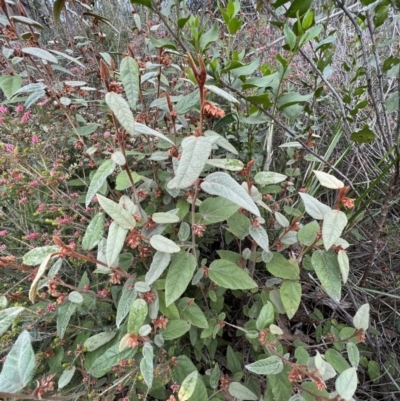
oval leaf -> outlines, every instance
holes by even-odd
[[[115,337],[116,333],[117,332],[110,331],[106,332],[102,332],[90,337],[84,341],[84,347],[86,347],[89,352],[93,351],[97,349],[108,342]]]
[[[52,63],[57,64],[58,62],[56,58],[50,53],[46,50],[39,48],[30,47],[26,48],[22,48],[21,51],[26,54],[40,58],[40,59],[48,61]]]
[[[287,315],[290,320],[293,317],[297,311],[300,304],[301,298],[301,284],[297,281],[290,280],[286,280],[281,284],[280,292],[281,300],[285,309]]]
[[[134,58],[130,57],[125,57],[122,61],[120,67],[120,78],[126,94],[130,107],[134,109],[136,108],[136,104],[139,96],[139,69],[138,64]]]
[[[118,261],[120,253],[124,245],[125,240],[128,230],[120,226],[114,220],[110,225],[107,239],[106,250],[106,255],[107,265],[110,267],[114,267],[114,264]]]
[[[100,205],[104,210],[118,225],[127,230],[133,229],[136,225],[136,222],[131,213],[130,213],[118,204],[100,194],[96,194],[97,198]]]
[[[221,259],[212,262],[208,270],[208,274],[210,279],[216,284],[224,288],[245,290],[248,289],[257,288],[258,286],[256,282],[242,269],[236,264],[227,260]]]
[[[324,217],[322,231],[322,238],[324,242],[324,246],[326,250],[329,250],[335,242],[341,235],[348,222],[346,214],[344,212],[337,210],[333,210],[326,213]]]
[[[171,240],[161,235],[156,234],[158,235],[153,235],[150,239],[150,243],[152,247],[158,251],[168,253],[176,253],[180,252],[181,248]]]
[[[318,200],[311,196],[307,194],[303,193],[299,193],[299,194],[302,199],[305,206],[306,212],[312,217],[317,220],[321,220],[324,219],[325,214],[333,210],[330,207],[318,201]]]
[[[327,188],[334,189],[339,189],[344,187],[344,183],[333,176],[327,173],[320,171],[316,170],[312,170],[322,186]]]
[[[283,369],[283,362],[279,357],[275,356],[270,357],[257,361],[251,364],[245,365],[245,368],[251,372],[264,375],[276,374],[280,373]]]
[[[148,307],[146,302],[142,299],[136,299],[133,303],[129,313],[128,324],[128,333],[133,333],[138,335],[148,313]]]
[[[99,167],[91,180],[86,196],[85,204],[87,208],[95,195],[103,185],[106,181],[107,177],[113,173],[116,165],[113,160],[109,159],[102,163],[103,164]]]
[[[104,226],[105,218],[105,213],[97,213],[93,218],[87,228],[84,236],[82,242],[82,250],[90,250],[97,246],[103,237]]]
[[[226,173],[220,172],[216,172],[207,176],[201,184],[201,188],[207,193],[225,198],[245,209],[257,216],[260,217],[260,213],[256,205],[250,196],[241,185],[236,182],[233,178]]]

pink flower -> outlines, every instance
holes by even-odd
[[[16,112],[18,113],[22,113],[24,110],[24,106],[22,104],[18,104],[15,109]]]
[[[26,239],[31,240],[36,240],[40,235],[40,234],[36,232],[32,232],[34,233],[31,233],[27,235],[26,234]]]
[[[38,103],[39,107],[40,105],[41,107],[46,105],[46,104],[52,99],[48,98],[43,101]]]
[[[15,146],[11,144],[4,144],[5,146],[5,150],[10,153],[14,153],[13,152],[15,148]]]
[[[28,201],[27,197],[22,197],[19,201],[18,200],[19,204],[26,204]]]
[[[0,117],[0,123],[2,123],[6,120],[5,117]]]
[[[7,230],[3,230],[1,231],[0,232],[0,237],[6,236],[8,233],[8,231]]]
[[[3,114],[8,114],[8,108],[6,107],[1,105],[0,108],[0,113]]]
[[[31,111],[29,110],[27,111],[23,114],[23,115],[21,119],[21,123],[27,123],[29,120],[31,116]]]
[[[37,210],[38,213],[42,213],[45,209],[46,205],[45,207],[45,204],[40,204]]]
[[[37,135],[33,135],[31,139],[32,144],[38,144],[39,142],[39,140]]]
[[[305,193],[306,192],[306,188],[302,187],[304,188],[300,188],[299,191],[301,193]]]
[[[77,248],[76,247],[76,243],[74,241],[70,241],[72,242],[69,242],[68,246],[73,249]]]
[[[35,187],[39,185],[39,184],[38,180],[34,180],[28,184],[30,188],[31,187]]]

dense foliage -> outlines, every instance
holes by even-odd
[[[385,253],[397,253],[395,219],[400,187],[400,135],[398,3],[390,0],[331,1],[303,0],[264,2],[219,1],[194,7],[196,2],[133,0],[131,5],[57,0],[47,27],[32,18],[19,0],[15,3],[0,1],[1,68],[0,87],[4,98],[0,108],[0,252],[2,292],[0,299],[0,399],[93,400],[255,400],[296,401],[397,399],[400,392],[400,364],[395,341],[399,323],[395,306],[397,277],[382,263]]]

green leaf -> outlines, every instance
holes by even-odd
[[[302,292],[300,283],[298,281],[286,280],[281,284],[280,290],[281,300],[285,309],[287,315],[290,320],[293,317],[297,311],[299,307],[301,299],[301,292]]]
[[[179,338],[185,334],[187,332],[188,332],[191,326],[188,322],[181,320],[170,320],[167,324],[167,325],[166,329],[160,330],[160,332],[165,340],[173,340]]]
[[[365,332],[368,329],[370,320],[370,307],[368,303],[366,303],[361,306],[357,311],[353,319],[353,324],[356,329],[363,329]]]
[[[16,307],[11,307],[0,311],[0,336],[1,336],[6,332],[13,322],[16,317],[26,309],[23,307],[18,307],[20,306]]]
[[[178,188],[180,189],[190,187],[199,177],[211,152],[211,143],[206,137],[202,136],[199,137],[192,136],[185,138],[182,142],[182,154],[175,177],[169,182],[167,186],[169,189]]]
[[[71,317],[74,313],[76,310],[78,306],[78,304],[70,302],[71,301],[66,301],[66,302],[59,306],[57,310],[57,334],[60,339],[63,339]]]
[[[229,229],[232,233],[234,235],[240,239],[244,239],[249,233],[249,229],[251,225],[251,222],[249,218],[243,214],[242,213],[236,212],[236,213],[231,216],[231,217],[227,219]]]
[[[243,400],[252,400],[256,401],[258,400],[258,396],[251,391],[246,387],[245,386],[238,382],[231,382],[229,385],[228,390],[230,395],[238,399]]]
[[[90,250],[97,246],[103,237],[105,217],[104,213],[97,213],[93,218],[87,228],[84,236],[82,242],[82,250]]]
[[[219,197],[214,198],[210,197],[205,199],[200,206],[199,210],[201,214],[203,219],[202,223],[207,224],[212,224],[226,220],[234,214],[239,208],[236,204],[226,199]]]
[[[271,261],[266,264],[267,269],[273,276],[285,279],[292,280],[299,280],[299,269],[298,265],[294,266],[280,253],[274,252]]]
[[[199,93],[198,89],[197,89],[182,97],[181,97],[179,101],[177,102],[175,106],[175,110],[177,114],[181,115],[186,113],[194,108],[198,107],[200,99],[199,97]]]
[[[336,350],[332,348],[331,348],[326,351],[325,356],[326,361],[340,374],[341,373],[350,367],[349,365],[342,355]]]
[[[216,284],[224,288],[231,289],[238,289],[243,290],[250,289],[258,287],[257,283],[242,269],[236,264],[224,259],[220,259],[212,262],[208,270],[209,278]]]
[[[379,379],[380,379],[382,375],[381,373],[380,366],[376,361],[372,361],[372,360],[368,362],[368,374],[370,378],[375,384],[379,383]]]
[[[264,329],[265,328],[269,328],[270,325],[274,322],[275,318],[274,308],[271,302],[268,301],[262,308],[256,321],[256,327],[259,331]]]
[[[128,333],[133,333],[138,335],[141,328],[147,316],[148,312],[148,307],[146,302],[142,299],[136,299],[133,303],[131,307],[128,319],[128,325],[127,327]]]
[[[326,251],[322,251],[318,250],[313,253],[311,260],[312,264],[320,282],[327,293],[335,300],[339,302],[341,297],[341,285],[340,270],[339,265],[337,260],[337,256],[334,252]]]
[[[230,102],[234,103],[239,104],[239,101],[233,96],[224,90],[216,86],[212,85],[205,85],[205,89],[206,88],[210,91],[219,96]]]
[[[173,145],[175,144],[166,136],[149,127],[144,124],[135,122],[135,134],[136,136],[140,134],[154,136],[158,138],[162,139],[168,142]]]
[[[207,159],[207,164],[217,168],[224,169],[230,171],[239,171],[243,170],[244,164],[240,160],[234,159]]]
[[[152,5],[151,0],[131,0],[129,1],[133,4],[143,5],[148,8],[152,9]]]
[[[399,93],[397,90],[389,95],[385,102],[387,110],[387,113],[392,113],[397,111],[398,110],[399,102]]]
[[[80,292],[76,291],[73,291],[68,294],[68,300],[73,303],[78,304],[78,305],[83,303],[84,302],[84,298]]]
[[[151,388],[153,383],[154,372],[153,357],[153,348],[149,342],[146,342],[143,347],[143,357],[140,362],[140,371],[146,384],[148,388]]]
[[[281,110],[288,107],[299,103],[306,102],[310,99],[312,98],[313,94],[304,95],[294,92],[283,95],[278,98],[278,106]]]
[[[115,189],[120,191],[131,187],[131,182],[128,176],[128,174],[126,170],[122,170],[116,177],[116,185]],[[131,175],[134,183],[137,183],[143,178],[135,172],[131,171]]]
[[[63,371],[58,381],[58,389],[61,389],[68,385],[72,379],[73,376],[77,367],[73,366],[72,367],[64,370]]]
[[[125,283],[123,287],[122,292],[120,299],[118,303],[116,319],[116,325],[118,329],[122,322],[128,314],[134,301],[136,300],[137,296],[137,292],[134,288],[135,279],[129,278]]]
[[[61,249],[57,246],[53,245],[54,246],[47,246],[35,248],[28,252],[23,256],[23,262],[25,265],[32,266],[40,265],[47,256],[49,254],[54,253],[59,251]]]
[[[346,400],[351,400],[356,390],[358,381],[356,368],[352,367],[342,372],[336,380],[335,384],[335,388],[337,392],[340,396]]]
[[[21,50],[23,53],[31,55],[50,62],[56,64],[58,63],[57,59],[49,52],[46,50],[39,48],[30,47],[28,48],[22,48]]]
[[[11,393],[18,393],[30,383],[36,366],[35,355],[31,343],[31,338],[29,332],[25,330],[20,334],[10,350],[4,363],[2,371],[0,375],[0,391]]]
[[[118,225],[127,230],[133,229],[136,225],[136,222],[131,213],[130,213],[121,206],[120,205],[105,197],[100,194],[96,194],[97,198],[100,205],[104,210]]]
[[[364,125],[364,127],[360,130],[354,132],[350,135],[350,139],[355,142],[360,143],[370,143],[374,141],[376,137],[375,133],[367,126],[369,125]]]
[[[256,183],[262,186],[270,185],[272,184],[276,184],[285,181],[287,178],[287,176],[282,174],[271,172],[260,172],[255,175],[254,179]]]
[[[359,352],[357,345],[352,342],[348,342],[346,345],[347,353],[351,366],[357,369],[360,361],[360,357]]]
[[[256,227],[252,225],[249,228],[249,233],[250,235],[265,252],[269,252],[269,240],[268,235],[266,231],[263,227],[260,226]]]
[[[129,105],[124,98],[120,95],[114,92],[108,92],[105,97],[105,100],[108,106],[115,115],[118,120],[124,129],[131,135],[135,135],[135,123],[133,115],[130,109]]]
[[[106,332],[102,332],[90,337],[84,341],[84,347],[86,347],[88,352],[94,351],[95,350],[112,340],[115,336],[117,332],[110,331]]]
[[[318,201],[318,200],[311,196],[307,194],[303,193],[299,193],[300,196],[305,206],[306,211],[309,215],[315,219],[320,220],[324,219],[325,215],[326,214],[332,210],[330,207]]]
[[[93,198],[106,181],[108,176],[114,172],[116,165],[112,159],[108,159],[98,168],[96,172],[93,176],[90,183],[86,196],[85,204],[87,208],[88,207]]]
[[[138,64],[134,58],[128,56],[123,59],[120,66],[120,78],[124,87],[128,102],[131,108],[135,109],[139,94],[140,89],[139,84],[140,80],[140,76]]]
[[[66,0],[56,0],[53,5],[53,13],[54,21],[55,25],[58,25],[60,23],[60,19],[61,13],[65,5]]]
[[[233,17],[229,22],[228,27],[229,32],[231,35],[235,35],[237,32],[242,26],[242,21],[240,21],[237,17]]]
[[[194,271],[196,267],[196,259],[192,254],[188,254],[185,250],[175,255],[168,270],[165,286],[165,302],[167,307],[170,305],[183,294],[190,282],[193,276]]]
[[[187,401],[193,394],[195,390],[196,386],[199,376],[197,370],[189,374],[183,381],[180,387],[178,395],[179,401]]]
[[[291,382],[288,379],[288,370],[290,369],[287,365],[280,373],[273,375],[267,376],[267,388],[270,387],[272,394],[271,400],[278,401],[285,401],[289,399],[292,394],[292,390],[293,386]]]
[[[11,76],[7,75],[5,76],[1,76],[0,79],[0,87],[4,93],[5,96],[9,99],[21,88],[23,81],[21,76]]]
[[[158,212],[159,213],[154,213],[151,218],[152,218],[153,221],[158,224],[163,224],[176,223],[180,221],[179,216],[175,215],[177,214],[170,213]]]
[[[219,35],[218,27],[217,23],[215,23],[210,30],[201,35],[199,44],[201,50],[205,50],[208,45],[209,44],[214,42],[218,39]]]
[[[153,235],[150,239],[150,243],[152,247],[158,251],[166,253],[177,253],[181,251],[181,248],[171,240],[161,235],[156,234],[158,235]]]
[[[127,356],[132,357],[132,350],[128,350],[121,353],[119,351],[119,344],[115,344],[115,345],[106,350],[100,357],[95,360],[88,371],[88,373],[97,378],[101,377],[110,371],[112,367],[118,363],[119,359],[123,359],[127,357]]]
[[[37,28],[42,30],[44,29],[43,25],[42,25],[36,21],[33,20],[29,18],[22,16],[17,16],[13,15],[15,16],[11,16],[11,20],[12,20],[19,23],[30,26],[33,26]]]
[[[350,267],[349,266],[349,259],[346,252],[343,250],[339,250],[338,255],[338,262],[340,270],[342,276],[342,280],[344,284],[347,282]]]
[[[194,300],[186,297],[180,299],[178,306],[181,311],[181,315],[182,319],[186,320],[192,325],[206,330],[209,326],[206,318],[203,312],[200,308],[194,301]]]
[[[295,48],[296,44],[296,36],[294,33],[286,23],[284,26],[284,34],[286,41],[289,46],[290,50],[292,50]]]
[[[274,375],[280,373],[283,369],[283,363],[281,359],[277,356],[272,356],[265,359],[259,360],[251,364],[245,365],[245,368],[251,372],[258,374],[265,375]]]
[[[124,245],[125,240],[128,230],[122,227],[114,221],[113,221],[109,227],[108,238],[107,236],[106,253],[107,265],[110,267],[114,267],[115,263],[118,261],[120,253]]]
[[[163,273],[169,264],[171,259],[171,254],[163,252],[157,251],[154,256],[152,262],[148,271],[145,277],[145,281],[148,285],[152,285]]]
[[[226,359],[227,357],[227,366],[231,373],[234,374],[241,372],[242,372],[242,368],[240,359],[237,356],[230,345],[228,345],[227,350]]]
[[[344,212],[337,210],[333,210],[326,213],[324,217],[322,229],[322,238],[324,242],[324,247],[328,251],[335,242],[341,235],[348,222],[346,214]]]
[[[285,15],[286,17],[291,18],[296,18],[296,17],[298,13],[300,17],[302,16],[308,11],[312,4],[312,0],[294,0],[287,11]]]
[[[260,213],[256,205],[250,196],[243,187],[236,182],[233,178],[226,173],[221,172],[217,172],[208,175],[201,184],[201,188],[208,194],[215,195],[225,198],[245,209],[257,216],[260,217]]]
[[[320,227],[318,223],[315,221],[313,221],[300,228],[298,232],[298,239],[301,245],[310,246],[316,241],[317,235],[320,231]]]
[[[25,109],[28,109],[40,99],[46,95],[46,91],[42,90],[30,94],[29,96],[26,100],[24,104]]]

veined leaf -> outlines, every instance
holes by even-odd
[[[163,224],[176,223],[180,221],[179,216],[176,216],[178,215],[172,213],[168,213],[158,212],[159,213],[155,213],[152,215],[152,219],[155,223],[159,224]]]
[[[363,305],[357,310],[357,311],[353,319],[353,324],[356,329],[362,329],[365,331],[368,329],[370,320],[370,307],[368,303]]]
[[[198,378],[198,374],[197,370],[191,373],[185,378],[180,387],[178,395],[179,401],[187,401],[193,395],[196,385]]]
[[[178,188],[180,189],[189,187],[197,180],[201,173],[211,152],[211,143],[206,137],[202,136],[199,137],[191,136],[186,138],[182,142],[182,154],[175,177],[169,182],[167,186],[169,189]]]
[[[347,282],[350,267],[349,266],[349,259],[346,252],[343,250],[339,250],[338,255],[338,262],[340,270],[342,276],[342,280],[344,284]]]
[[[0,77],[0,88],[3,90],[4,94],[8,99],[12,97],[16,91],[21,88],[23,82],[22,77],[18,75],[14,76],[8,75],[4,75]]]
[[[150,243],[152,247],[158,251],[168,253],[177,253],[181,251],[181,248],[173,241],[161,235],[155,234],[157,235],[153,235],[150,239]]]
[[[215,283],[223,288],[244,290],[258,287],[257,283],[242,269],[236,264],[227,260],[221,259],[219,260],[214,260],[210,265],[208,270],[209,278]]]
[[[93,218],[87,228],[84,236],[82,242],[82,250],[90,250],[94,248],[102,240],[103,236],[105,217],[104,213],[97,213]]]
[[[281,359],[277,356],[272,356],[265,359],[259,360],[251,364],[245,365],[245,368],[251,372],[258,374],[265,375],[271,375],[280,373],[283,369],[283,363]]]
[[[255,175],[255,182],[260,185],[263,186],[280,183],[281,182],[285,181],[287,178],[287,176],[279,173],[271,172],[260,172]]]
[[[347,369],[339,375],[339,376],[336,380],[335,384],[335,388],[337,392],[343,399],[347,400],[351,400],[357,388],[358,381],[356,368],[352,367],[352,368]]]
[[[288,261],[282,254],[277,252],[273,252],[273,256],[270,262],[266,264],[267,269],[273,276],[285,279],[292,280],[299,280],[299,268],[297,265],[295,266]]]
[[[2,336],[8,329],[9,328],[16,317],[25,310],[25,309],[26,308],[18,306],[20,307],[12,307],[2,310],[0,310],[0,336]]]
[[[326,292],[336,301],[340,301],[341,295],[341,285],[340,270],[339,265],[337,260],[337,256],[334,252],[326,251],[315,251],[312,256],[311,261],[318,278]]]
[[[26,48],[22,48],[21,50],[23,53],[31,55],[50,62],[56,64],[58,63],[57,59],[49,52],[46,50],[39,48],[30,47]]]
[[[114,221],[110,224],[107,240],[106,251],[107,265],[110,267],[115,267],[114,265],[118,260],[121,251],[124,245],[124,243],[128,230],[122,227]]]
[[[131,108],[135,109],[139,94],[139,69],[138,64],[134,58],[128,56],[123,59],[121,63],[120,70],[120,76],[122,83],[124,87],[128,102]]]
[[[124,98],[120,95],[114,92],[108,92],[105,97],[105,100],[108,106],[115,115],[118,120],[124,129],[131,135],[135,135],[135,123],[133,115],[130,109],[129,105]]]
[[[133,229],[136,225],[136,222],[131,213],[122,208],[123,207],[109,199],[97,193],[97,198],[100,205],[104,210],[118,225],[127,230]]]
[[[187,332],[188,332],[191,326],[188,322],[181,320],[170,320],[167,324],[166,329],[164,329],[160,330],[160,334],[161,333],[164,340],[173,340],[178,338],[182,336]]]
[[[215,198],[210,197],[205,199],[200,206],[199,210],[202,216],[204,224],[212,224],[226,220],[234,214],[239,208],[239,206],[232,202],[224,198],[219,197]]]
[[[255,394],[242,384],[238,382],[231,382],[229,385],[228,390],[230,395],[238,399],[243,400],[251,400],[256,401],[260,398]]]
[[[299,307],[301,299],[301,286],[298,281],[288,280],[284,280],[280,288],[280,292],[281,300],[285,309],[287,315],[290,320],[293,317],[297,311]]]
[[[25,265],[32,266],[40,265],[47,255],[53,253],[57,252],[60,250],[59,246],[54,245],[52,246],[47,246],[35,248],[28,252],[23,256],[23,262]]]
[[[169,264],[171,259],[171,254],[163,252],[157,251],[154,256],[152,262],[148,271],[146,274],[145,279],[146,283],[149,285],[153,284],[163,273]]]
[[[234,103],[239,104],[239,101],[233,96],[224,90],[216,86],[212,85],[205,85],[205,88],[228,101]]]
[[[260,226],[256,227],[251,225],[249,228],[249,233],[250,235],[265,252],[269,252],[269,240],[268,235],[266,231],[263,227]]]
[[[57,310],[57,334],[60,339],[63,339],[70,319],[72,315],[76,310],[78,306],[78,304],[70,302],[71,301],[66,301],[66,302],[59,306]]]
[[[153,349],[152,345],[148,342],[146,342],[143,347],[142,354],[143,352],[143,357],[140,362],[140,371],[146,384],[148,388],[151,388],[152,386],[154,374],[153,355]]]
[[[208,175],[201,184],[201,188],[207,193],[225,198],[245,209],[257,216],[260,217],[260,213],[256,205],[250,196],[241,185],[236,182],[232,177],[225,173],[221,172],[217,172]]]
[[[73,366],[72,367],[63,371],[58,381],[58,389],[61,389],[68,385],[72,379],[73,376],[77,367]]]
[[[303,193],[299,193],[299,194],[302,199],[305,206],[306,211],[309,215],[315,219],[320,220],[324,219],[325,215],[332,210],[330,207],[318,201],[318,200],[311,196],[307,194]]]
[[[165,286],[165,303],[167,307],[180,297],[186,289],[190,282],[193,276],[194,271],[196,267],[196,262],[195,258],[192,254],[188,254],[186,251],[184,251],[177,254],[174,258],[168,270]]]
[[[147,316],[148,312],[148,307],[146,302],[142,299],[136,299],[133,303],[131,307],[128,319],[128,328],[127,326],[128,333],[133,333],[138,335],[141,328]]]
[[[44,28],[41,24],[36,21],[26,17],[22,16],[17,16],[15,15],[10,17],[13,21],[21,23],[25,25],[32,26],[33,26],[39,29],[43,30]]]
[[[324,242],[324,247],[328,251],[335,242],[341,235],[348,222],[346,214],[341,211],[337,210],[333,210],[328,212],[324,215],[322,230],[322,238]]]
[[[92,336],[85,340],[84,344],[84,348],[85,346],[89,352],[93,351],[112,340],[115,336],[117,332],[109,331],[107,332],[102,332]]]
[[[35,368],[35,355],[31,343],[31,338],[28,331],[24,330],[18,337],[7,356],[0,376],[0,391],[11,393],[18,393],[31,382]]]
[[[174,145],[174,144],[169,138],[155,130],[149,127],[144,124],[136,122],[135,125],[135,135],[139,135],[140,134],[154,136],[164,140]]]
[[[274,308],[271,302],[268,301],[262,308],[256,321],[256,326],[257,330],[262,330],[265,328],[269,328],[272,323],[274,322],[275,318]]]
[[[133,278],[129,278],[125,283],[123,287],[121,296],[118,303],[116,319],[116,325],[118,329],[122,322],[128,314],[134,301],[136,300],[137,296],[137,292],[134,288],[134,284],[135,280]]]

